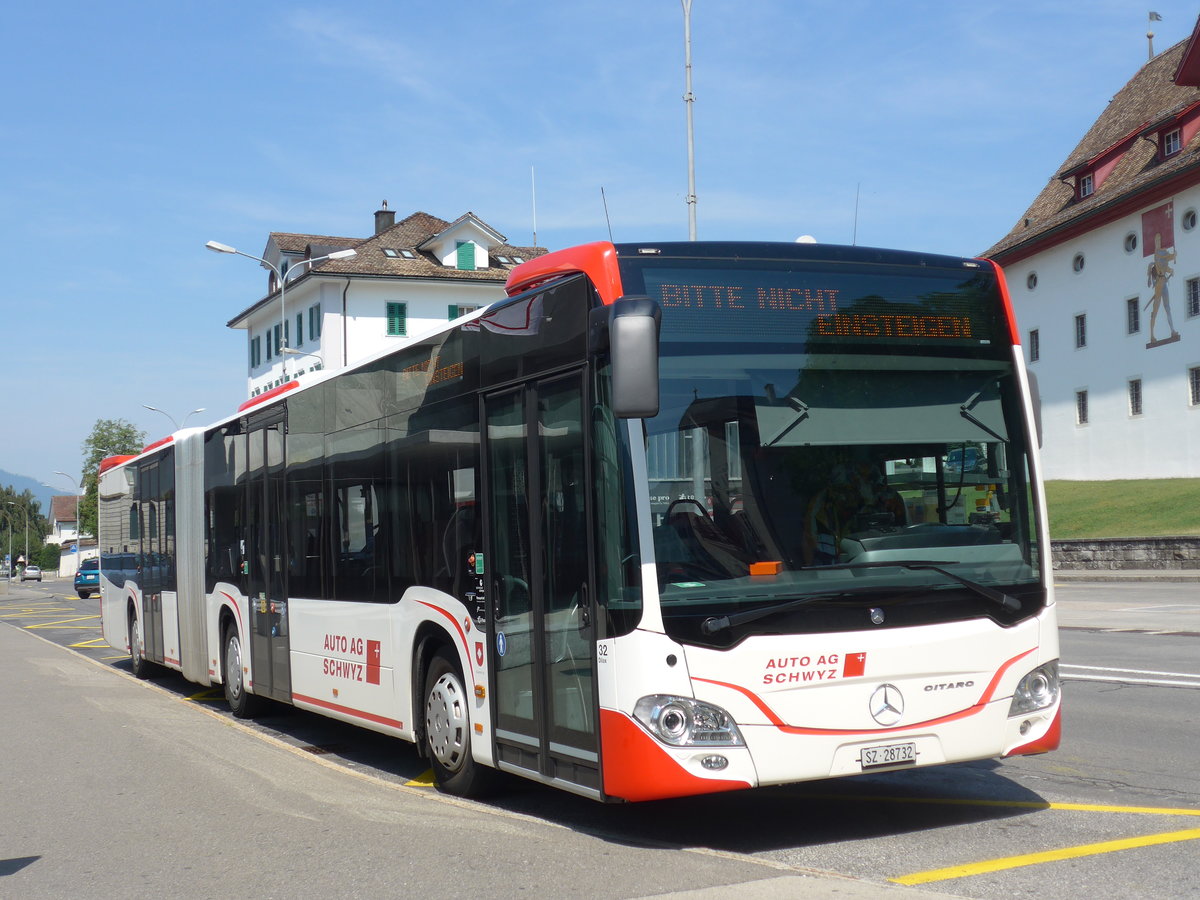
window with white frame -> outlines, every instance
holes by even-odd
[[[1135,334],[1140,332],[1140,301],[1137,297],[1126,299],[1126,322],[1127,334]]]
[[[407,304],[402,302],[388,302],[386,306],[387,336],[405,336],[407,332],[406,322],[407,314]]]
[[[1087,344],[1086,314],[1079,314],[1075,316],[1075,325],[1074,329],[1075,341],[1075,347],[1078,349],[1085,348]]]
[[[1142,382],[1141,378],[1133,378],[1128,380],[1128,400],[1129,416],[1134,417],[1142,416]]]
[[[1078,180],[1078,195],[1080,199],[1090,196],[1094,191],[1094,177],[1092,173],[1087,173],[1080,176]]]
[[[1166,157],[1176,154],[1181,150],[1181,130],[1177,128],[1166,133],[1163,138],[1163,156]]]
[[[1077,425],[1084,425],[1088,423],[1088,390],[1080,390],[1075,392],[1076,406],[1076,421]]]

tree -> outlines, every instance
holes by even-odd
[[[12,486],[0,487],[0,561],[11,550],[13,560],[24,554],[28,542],[31,557],[35,557],[49,531],[48,521],[40,514],[40,502],[34,499],[31,491],[26,490],[18,494]]]
[[[98,419],[88,437],[82,444],[83,468],[81,482],[85,491],[79,507],[80,532],[95,535],[97,531],[97,480],[99,465],[103,459],[116,455],[133,455],[141,452],[146,440],[145,433],[123,419]]]

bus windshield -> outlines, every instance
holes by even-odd
[[[660,414],[647,422],[646,444],[654,544],[665,626],[678,639],[725,644],[749,633],[840,630],[865,627],[868,612],[887,625],[918,624],[986,614],[1007,623],[1041,608],[1040,571],[1024,408],[997,288],[988,273],[884,268],[868,273],[786,263],[754,269],[674,268],[664,262],[643,269],[643,290],[663,304]],[[792,315],[760,305],[764,299],[792,303]]]

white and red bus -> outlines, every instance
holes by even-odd
[[[503,301],[343,371],[286,383],[209,427],[184,429],[132,456],[106,459],[99,478],[104,632],[111,646],[127,649],[139,677],[162,665],[201,685],[222,684],[235,715],[250,716],[269,698],[416,742],[445,792],[476,794],[497,768],[600,800],[643,800],[1048,751],[1060,741],[1059,649],[1032,396],[1001,271],[988,261],[814,244],[598,243],[549,254],[513,269]]]

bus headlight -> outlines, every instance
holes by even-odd
[[[1057,702],[1060,691],[1058,660],[1037,667],[1022,678],[1014,693],[1009,712],[1009,717],[1024,715],[1053,706]]]
[[[660,740],[667,744],[678,747],[701,746],[743,746],[744,742],[739,730],[729,714],[719,707],[688,698],[666,695],[652,695],[640,699],[634,708],[634,716]]]

